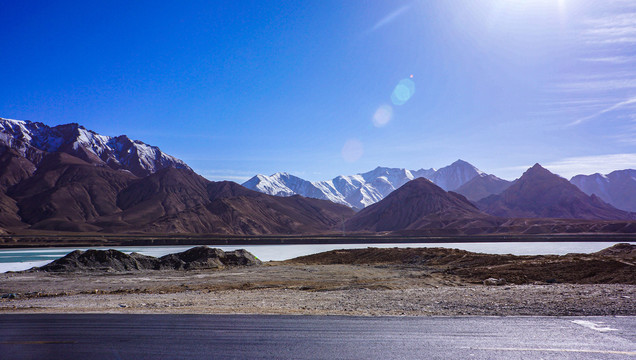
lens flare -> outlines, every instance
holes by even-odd
[[[363,144],[357,139],[353,138],[346,141],[341,151],[342,156],[345,161],[351,163],[356,161],[362,157],[364,151],[363,148]]]
[[[387,123],[391,121],[393,114],[393,107],[387,104],[383,104],[375,112],[373,116],[373,122],[374,126],[379,127],[384,127]]]
[[[402,105],[408,101],[412,97],[415,92],[415,85],[414,81],[409,78],[407,78],[400,81],[395,87],[391,96],[391,99],[394,105]]]

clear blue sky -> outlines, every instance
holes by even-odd
[[[314,181],[366,171],[379,165],[414,169],[444,166],[459,158],[508,180],[517,177],[536,161],[564,176],[636,167],[636,2],[628,0],[600,1],[565,0],[277,1],[11,1],[0,3],[0,80],[0,117],[38,121],[51,125],[76,122],[105,135],[128,134],[182,159],[207,178],[242,181],[257,173],[286,171]]]

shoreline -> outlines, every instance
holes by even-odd
[[[293,235],[273,236],[225,236],[204,234],[200,235],[147,235],[111,234],[30,234],[0,235],[0,249],[56,248],[83,247],[138,246],[177,246],[181,245],[236,246],[263,245],[300,245],[357,244],[361,243],[376,244],[407,243],[478,243],[537,242],[636,242],[636,234],[560,234],[526,235],[466,235],[444,236],[407,236],[385,235],[359,235],[337,236],[329,235],[297,236]]]
[[[51,272],[35,271],[0,274],[0,313],[31,312],[198,313],[220,313],[391,316],[455,316],[464,315],[487,316],[593,316],[597,315],[636,316],[636,268],[634,264],[636,245],[620,244],[593,254],[544,255],[527,256],[478,254],[456,249],[430,248],[371,248],[330,251],[283,261],[275,261],[247,266],[206,267],[207,260],[201,259],[201,268],[141,269],[120,267],[128,258],[109,252],[112,260],[89,257],[87,263],[68,259],[66,271]]]

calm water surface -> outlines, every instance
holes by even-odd
[[[563,255],[569,253],[588,253],[595,252],[613,245],[611,242],[536,242],[532,243],[520,242],[512,242],[510,243],[403,243],[381,244],[336,244],[314,245],[262,245],[240,246],[212,246],[228,251],[238,249],[246,249],[263,261],[282,260],[337,249],[348,249],[374,247],[380,248],[433,247],[456,248],[476,252],[495,254],[533,255],[543,255],[550,254]],[[25,270],[35,266],[42,266],[77,249],[71,248],[32,248],[30,249],[14,249],[0,250],[0,272]],[[157,257],[172,253],[182,252],[194,246],[162,246],[114,247],[118,250],[127,253],[137,252],[146,255]],[[91,249],[109,249],[96,247]],[[83,251],[88,248],[78,248]]]

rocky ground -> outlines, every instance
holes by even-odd
[[[0,312],[123,312],[146,313],[247,313],[292,314],[407,315],[636,315],[636,268],[634,261],[636,246],[615,247],[595,254],[575,254],[563,256],[523,256],[478,254],[450,249],[364,249],[327,252],[282,262],[272,262],[261,265],[189,270],[139,270],[111,271],[101,266],[98,272],[85,267],[81,271],[0,273]],[[499,286],[483,285],[487,278],[498,279]]]

